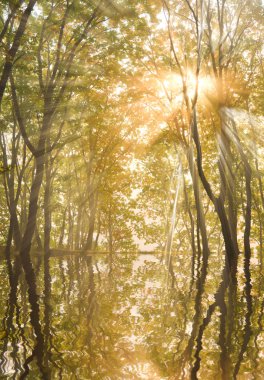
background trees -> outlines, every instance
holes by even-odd
[[[214,207],[221,226],[228,258],[238,256],[238,252],[244,249],[237,232],[247,225],[245,235],[250,235],[252,201],[259,206],[252,214],[262,232],[263,200],[262,169],[262,140],[260,132],[262,105],[262,48],[260,34],[262,26],[257,13],[263,11],[258,2],[248,3],[219,1],[194,3],[186,0],[179,3],[167,2],[129,5],[99,2],[85,8],[85,2],[38,2],[35,6],[22,2],[3,6],[3,25],[1,37],[3,51],[11,49],[24,16],[22,33],[12,60],[12,67],[1,113],[2,187],[6,200],[2,202],[3,213],[10,216],[9,240],[7,228],[2,234],[3,243],[12,241],[27,257],[31,242],[49,252],[50,246],[66,246],[72,249],[92,249],[106,239],[106,215],[102,216],[121,189],[119,199],[133,213],[127,212],[125,226],[140,225],[137,233],[153,243],[156,230],[164,236],[158,244],[165,247],[170,224],[173,200],[172,194],[180,180],[179,213],[186,208],[188,217],[178,215],[177,224],[196,253],[202,251],[205,262],[210,254],[209,237],[218,221],[211,214]],[[179,162],[182,167],[181,179],[172,180]],[[258,232],[258,239],[262,245],[262,233]],[[130,198],[141,204],[139,208]],[[3,57],[3,71],[6,64]],[[18,50],[20,54],[14,62]]]
[[[39,354],[47,342],[41,329],[36,278],[41,263],[32,263],[31,254],[37,250],[45,253],[45,306],[47,312],[52,278],[49,268],[51,249],[74,251],[109,251],[109,278],[111,277],[114,252],[142,249],[141,238],[154,249],[164,251],[172,290],[178,285],[174,267],[186,257],[190,263],[189,293],[194,295],[193,324],[183,357],[183,363],[195,353],[191,376],[195,379],[200,368],[200,353],[205,332],[217,309],[220,310],[221,350],[220,364],[224,379],[237,374],[250,339],[251,324],[254,317],[254,297],[261,292],[252,281],[252,262],[257,262],[259,273],[263,268],[263,217],[264,213],[263,166],[263,6],[260,1],[223,0],[131,1],[39,0],[35,1],[12,1],[1,4],[0,57],[0,135],[1,173],[0,194],[1,226],[0,237],[7,262],[11,288],[10,298],[15,299],[21,268],[25,272],[31,309],[31,321],[36,336],[35,355]],[[233,348],[234,328],[228,322],[241,308],[233,306],[238,293],[243,300],[246,312],[241,335],[241,347],[232,368],[230,357]],[[91,292],[94,297],[92,264],[87,262]],[[47,375],[41,354],[37,360],[44,377]],[[204,298],[208,286],[214,295],[210,302]]]

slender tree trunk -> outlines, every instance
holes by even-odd
[[[112,255],[113,251],[113,234],[112,223],[111,206],[109,207],[108,216],[108,243],[109,251]]]
[[[194,163],[193,150],[191,147],[188,152],[188,160],[190,172],[192,177],[193,185],[193,189],[196,209],[197,213],[198,233],[201,232],[203,261],[202,272],[203,282],[204,282],[206,275],[208,260],[210,252],[209,247],[206,227],[203,207],[200,196],[200,191],[199,186],[198,175],[196,167]]]
[[[217,199],[213,193],[210,185],[205,176],[202,164],[202,153],[199,135],[197,124],[196,115],[196,111],[194,108],[194,114],[192,126],[193,126],[193,139],[195,143],[196,147],[197,161],[197,166],[200,179],[207,194],[214,205],[217,214],[220,222],[226,251],[226,258],[227,264],[231,271],[232,276],[234,281],[236,281],[237,259],[237,247],[233,240],[227,215],[225,209],[223,201],[223,196],[220,195]]]
[[[44,164],[45,160],[44,155],[39,155],[41,156],[36,157],[36,164],[35,173],[32,184],[30,193],[29,204],[29,209],[27,218],[27,222],[24,235],[23,236],[21,244],[21,250],[22,264],[26,266],[29,273],[35,279],[33,268],[32,269],[30,264],[29,266],[26,262],[30,262],[30,258],[29,253],[31,248],[32,240],[35,231],[37,211],[38,209],[38,202],[39,194],[43,178],[44,170]]]
[[[9,226],[10,226],[8,235],[7,250],[11,251],[10,250],[12,242],[12,238],[14,238],[15,248],[19,250],[21,240],[21,236],[17,214],[17,205],[21,190],[22,177],[20,174],[17,179],[17,190],[15,195],[15,168],[17,161],[17,156],[19,145],[19,135],[16,134],[16,125],[14,122],[14,127],[12,133],[11,156],[11,161],[10,170],[4,174],[5,188],[5,194],[9,210],[10,218]],[[0,144],[2,151],[3,161],[4,167],[8,167],[7,148],[4,134],[1,134],[0,139]],[[23,159],[22,164],[22,171],[25,166],[25,162]],[[18,144],[15,143],[18,138]],[[12,235],[10,236],[11,231]]]
[[[21,235],[23,235],[25,230],[27,219],[27,186],[25,182],[22,186],[21,196],[20,201],[20,206],[21,210],[19,223],[20,227]]]
[[[50,245],[51,223],[51,210],[50,206],[51,190],[51,163],[49,159],[47,159],[45,165],[45,176],[46,180],[44,194],[44,250],[46,255],[49,255],[50,249]]]
[[[220,183],[220,198],[223,204],[227,203],[227,216],[230,232],[236,252],[237,257],[239,253],[237,238],[237,217],[236,196],[235,177],[234,177],[232,168],[234,159],[231,150],[230,135],[232,132],[230,129],[231,127],[226,119],[226,117],[222,111],[221,116],[221,127],[218,146],[219,146],[219,157],[218,164],[221,182]]]
[[[58,244],[59,247],[63,247],[63,243],[64,239],[65,231],[66,217],[67,209],[66,207],[63,213],[63,218],[61,227],[60,236]]]
[[[72,230],[73,229],[72,216],[70,207],[69,205],[68,212],[68,234],[67,245],[68,249],[71,249],[72,233],[73,233]]]
[[[75,239],[74,246],[76,250],[80,249],[80,239],[81,229],[82,211],[82,207],[78,207],[77,214],[77,219],[75,235]]]
[[[195,225],[189,202],[188,197],[185,179],[183,175],[184,193],[185,203],[191,226],[191,243],[193,255],[193,269],[194,269],[196,253],[195,234]],[[193,274],[194,276],[194,271]]]
[[[95,251],[98,247],[98,244],[101,231],[101,221],[100,214],[99,212],[99,216],[97,224],[97,232],[94,245],[94,246]]]
[[[93,237],[95,225],[96,214],[96,210],[95,193],[93,189],[92,188],[89,198],[89,224],[88,235],[85,249],[88,250],[92,250],[93,246]]]
[[[10,283],[11,283],[11,279],[10,275],[11,275],[13,271],[11,257],[11,249],[13,233],[13,227],[12,220],[10,220],[10,221],[7,238],[5,250],[5,256],[7,264],[9,276]]]

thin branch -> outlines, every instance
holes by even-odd
[[[7,83],[12,70],[13,62],[14,59],[20,45],[20,42],[25,30],[27,23],[29,17],[37,0],[30,0],[27,7],[23,13],[21,17],[19,26],[14,37],[13,43],[7,54],[5,58],[5,62],[0,81],[0,106],[2,101],[2,100],[6,86]]]

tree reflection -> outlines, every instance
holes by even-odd
[[[220,274],[212,253],[206,279],[198,271],[194,284],[195,289],[190,293],[190,270],[192,263],[184,254],[179,254],[176,261],[170,261],[175,281],[173,288],[168,280],[168,272],[156,255],[115,254],[111,256],[111,275],[109,279],[109,256],[80,256],[60,258],[45,257],[38,273],[37,282],[39,308],[35,310],[35,304],[27,301],[27,283],[18,261],[13,263],[12,282],[1,286],[8,301],[1,312],[2,328],[6,331],[1,344],[1,372],[9,374],[10,378],[27,378],[62,379],[76,376],[81,379],[121,379],[128,378],[143,379],[191,379],[220,377],[226,380],[245,374],[249,367],[255,379],[261,379],[263,347],[262,331],[264,302],[259,298],[255,303],[254,298],[255,288],[260,298],[262,289],[260,272],[255,270],[253,279],[249,265],[245,260],[238,263],[237,282],[233,284],[229,266],[225,265]],[[246,281],[241,283],[245,275]]]

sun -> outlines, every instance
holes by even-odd
[[[186,84],[187,94],[191,101],[195,96],[197,90],[199,99],[203,100],[208,94],[213,92],[215,88],[215,82],[213,78],[209,75],[205,75],[199,74],[197,77],[193,72],[189,71],[182,76],[180,74],[171,72],[167,73],[163,73],[159,79],[158,78],[159,83],[158,88],[159,86],[158,95],[162,97],[166,96],[170,98],[171,102],[176,103],[181,103],[183,98],[183,85]]]
[[[203,97],[210,92],[215,88],[215,84],[213,79],[212,77],[208,75],[204,75],[200,74],[197,76],[191,72],[188,72],[186,76],[186,85],[188,94],[190,98],[191,98],[195,97],[196,91],[198,91],[198,96]]]

